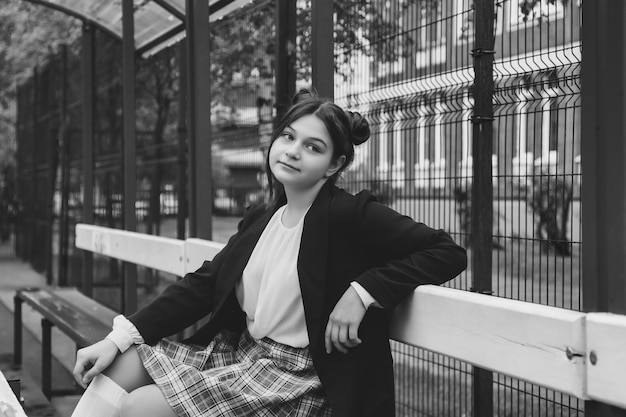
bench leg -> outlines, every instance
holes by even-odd
[[[52,346],[51,339],[51,329],[53,325],[48,319],[42,318],[41,322],[42,330],[42,393],[49,399],[51,398],[52,372],[52,355],[51,350]]]
[[[15,366],[21,366],[22,362],[22,305],[23,301],[17,294],[14,298],[14,341],[13,362]]]

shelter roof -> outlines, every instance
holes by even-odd
[[[184,38],[185,0],[134,0],[135,49],[142,54],[153,52],[162,48],[173,41]],[[122,0],[27,0],[33,3],[40,4],[90,22],[106,32],[118,38],[122,39]],[[207,0],[209,4],[209,20],[214,21],[252,2],[254,0]]]

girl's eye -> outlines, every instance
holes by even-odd
[[[291,133],[287,132],[283,132],[281,135],[281,137],[285,138],[285,139],[290,141],[293,140],[293,135]]]
[[[310,145],[307,145],[307,148],[314,152],[318,153],[320,152],[320,148],[317,146],[312,144],[308,144]]]

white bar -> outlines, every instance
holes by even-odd
[[[626,407],[626,316],[604,313],[585,313],[447,288],[427,285],[421,286],[395,310],[391,326],[391,337],[395,340],[459,359],[474,365],[584,399],[589,398],[621,407]],[[179,240],[78,223],[76,227],[76,247],[181,276],[199,268],[205,261],[210,260],[223,249],[224,244],[200,239]],[[597,360],[595,364],[591,364],[590,355],[592,351]]]
[[[188,273],[196,270],[201,267],[204,261],[212,260],[215,255],[220,252],[225,245],[221,243],[194,238],[186,239],[185,249],[186,253],[186,272]]]
[[[396,340],[456,358],[478,366],[585,399],[585,365],[584,361],[585,343],[584,328],[585,314],[573,311],[436,286],[420,286],[413,295],[396,309],[392,323],[391,337]],[[574,353],[580,354],[569,359],[566,353],[568,348]]]
[[[626,409],[626,316],[607,313],[587,313],[587,345],[588,349],[587,362],[587,393],[592,399]],[[593,363],[592,352],[595,357],[595,364]]]
[[[140,265],[181,276],[184,275],[185,267],[184,263],[185,255],[185,242],[181,240],[97,226],[84,224],[76,224],[76,246],[79,248]]]

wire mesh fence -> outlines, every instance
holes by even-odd
[[[513,0],[495,2],[496,18],[492,23],[495,37],[493,78],[495,82],[492,170],[494,197],[492,286],[494,295],[577,310],[581,310],[580,221],[580,5],[573,2],[533,2]],[[473,1],[405,1],[401,2],[362,1],[351,4],[371,12],[348,25],[357,29],[365,47],[336,48],[340,65],[335,92],[337,101],[367,116],[372,125],[372,139],[359,151],[357,161],[345,178],[348,189],[373,188],[379,198],[399,211],[435,227],[443,228],[471,249],[472,131],[471,118],[474,106],[474,73],[472,57],[476,23]],[[472,411],[470,366],[406,346],[394,345],[397,366],[399,414],[406,415],[470,415]],[[583,403],[576,399],[496,374],[494,378],[494,415],[582,415]],[[469,290],[472,286],[472,268],[449,284],[454,287]],[[371,16],[378,16],[387,23],[382,24]]]
[[[372,138],[357,148],[356,159],[340,184],[352,192],[369,187],[383,203],[433,227],[442,228],[472,251],[473,125],[475,100],[473,56],[476,21],[474,0],[343,0],[335,3],[335,96],[338,103],[369,118]],[[493,189],[493,264],[491,270],[493,295],[577,310],[581,309],[580,107],[581,11],[577,1],[505,0],[495,1],[494,38],[493,154],[486,159],[491,162]],[[17,236],[18,253],[48,275],[51,282],[80,286],[81,259],[73,243],[73,226],[80,221],[83,203],[80,83],[80,52],[70,48],[64,57],[54,56],[19,89],[17,135],[21,216]],[[212,25],[212,84],[211,123],[214,240],[225,242],[245,207],[264,198],[264,148],[271,130],[276,106],[273,53],[276,47],[274,1],[259,1]],[[136,211],[138,231],[183,238],[187,231],[187,159],[184,86],[182,45],[175,45],[148,58],[137,58],[137,182]],[[96,103],[94,153],[94,223],[122,229],[123,210],[121,45],[104,34],[96,32]],[[454,359],[393,342],[398,416],[474,416],[472,367]],[[494,416],[583,416],[583,401],[495,373],[493,383]],[[119,309],[123,270],[117,261],[95,257],[95,298]],[[297,1],[296,77],[298,86],[310,85],[310,1]],[[161,286],[177,278],[139,268],[140,305],[155,296]],[[473,265],[448,285],[458,289],[471,290]]]

